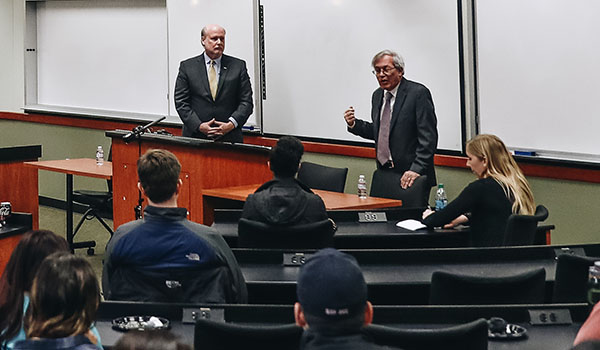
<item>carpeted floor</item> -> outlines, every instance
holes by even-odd
[[[75,254],[85,257],[89,260],[100,282],[102,274],[102,260],[104,256],[105,247],[110,237],[109,232],[95,219],[91,220],[86,220],[77,234],[74,239],[75,242],[82,241],[92,240],[96,241],[95,253],[92,257],[87,255],[87,249],[77,249]],[[65,237],[66,227],[66,212],[63,210],[45,206],[39,206],[39,225],[40,229],[46,229]],[[74,224],[76,225],[82,215],[74,212]],[[113,225],[112,220],[105,220],[109,226]]]

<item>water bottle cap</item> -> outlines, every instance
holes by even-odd
[[[438,186],[438,188],[444,188],[444,184],[443,183],[439,183]]]
[[[358,178],[363,178],[366,176],[362,174],[358,176],[360,177]]]
[[[101,148],[102,150],[102,146],[100,145],[96,148],[100,150]]]
[[[600,267],[600,261],[595,261],[594,264],[594,266],[599,267]]]

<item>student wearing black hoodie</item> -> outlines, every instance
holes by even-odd
[[[328,218],[323,200],[306,186],[295,178],[299,168],[304,149],[302,144],[297,138],[289,136],[282,136],[272,150],[270,156],[269,166],[274,175],[274,179],[265,183],[256,190],[254,194],[250,194],[247,198],[243,208],[242,218],[263,222],[268,224],[287,225],[305,224],[324,220]]]

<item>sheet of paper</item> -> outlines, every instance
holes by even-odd
[[[412,219],[406,219],[408,220],[404,220],[397,223],[396,226],[407,229],[413,231],[427,227],[419,221]]]

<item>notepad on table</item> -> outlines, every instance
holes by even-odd
[[[424,228],[428,227],[419,221],[412,219],[406,219],[408,220],[404,220],[397,223],[396,226],[413,231]]]

